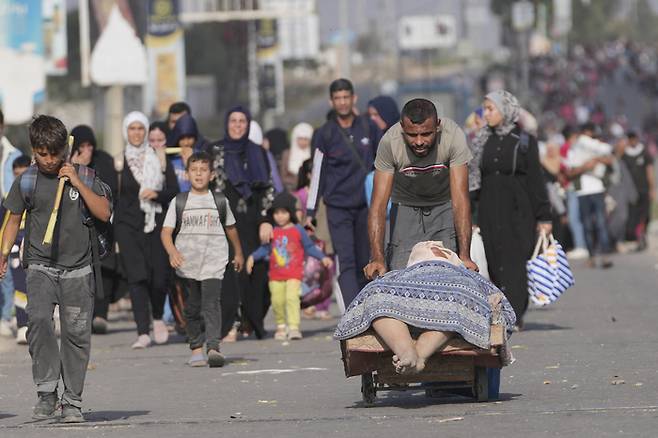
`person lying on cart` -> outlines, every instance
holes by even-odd
[[[399,374],[417,373],[424,369],[428,358],[441,349],[454,335],[460,335],[467,342],[483,349],[490,349],[490,331],[492,323],[503,325],[506,340],[511,333],[517,318],[510,304],[499,289],[479,274],[466,268],[456,253],[444,247],[443,242],[429,241],[419,243],[414,246],[405,269],[391,271],[373,281],[363,288],[345,312],[334,334],[336,340],[345,340],[361,334],[372,327],[393,353],[393,365]],[[493,308],[499,302],[501,310],[499,320],[492,322]],[[414,345],[412,333],[417,331],[421,332]],[[508,364],[512,356],[503,357],[504,364]]]

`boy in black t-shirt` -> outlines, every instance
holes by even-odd
[[[36,166],[16,179],[4,204],[11,214],[3,236],[0,260],[0,276],[4,276],[7,270],[7,259],[19,228],[23,212],[27,210],[23,263],[27,266],[28,328],[27,337],[33,364],[33,378],[37,386],[38,400],[32,416],[37,419],[50,418],[56,414],[58,397],[57,387],[61,376],[64,383],[64,390],[61,401],[61,422],[82,422],[81,399],[90,352],[91,325],[95,288],[92,265],[91,232],[83,220],[81,207],[83,202],[91,216],[106,223],[111,215],[108,188],[97,178],[85,178],[89,185],[82,180],[79,174],[88,169],[81,165],[79,170],[65,161],[67,138],[66,128],[61,121],[53,117],[42,115],[34,118],[29,128],[29,135]],[[52,244],[43,244],[46,228],[53,208],[60,178],[68,178],[61,201]],[[52,321],[55,304],[60,306],[61,328],[61,351],[58,345]]]

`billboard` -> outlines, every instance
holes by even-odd
[[[42,0],[43,28],[44,50],[44,54],[46,66],[46,74],[54,76],[67,75],[68,67],[67,34],[66,5],[66,0]]]
[[[413,50],[447,48],[454,47],[457,42],[457,24],[454,16],[446,15],[439,16],[406,16],[401,18],[398,23],[398,38],[399,48],[405,50]]]
[[[117,0],[90,0],[92,16],[90,20],[90,26],[92,43],[90,65],[90,77],[95,84],[103,86],[118,85],[141,85],[147,82],[147,60],[146,49],[142,40],[145,25],[145,4],[141,1]]]
[[[0,100],[7,124],[17,124],[29,121],[34,112],[34,104],[42,101],[44,97],[45,83],[45,70],[41,0],[3,0],[0,4],[0,57],[2,61],[0,69]]]
[[[148,0],[147,28],[145,41],[147,49],[148,73],[149,79],[146,85],[146,109],[158,118],[167,114],[169,106],[174,102],[185,100],[185,62],[184,35],[179,20],[180,5],[178,0]]]
[[[284,111],[283,64],[280,54],[280,42],[278,28],[278,21],[275,19],[263,19],[256,22],[256,53],[259,99],[260,111],[273,110],[280,113]]]

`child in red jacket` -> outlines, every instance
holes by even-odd
[[[305,255],[309,255],[322,261],[324,267],[331,267],[333,262],[317,248],[301,226],[297,224],[295,213],[295,197],[286,192],[278,195],[274,200],[272,206],[273,216],[275,224],[272,242],[262,246],[251,254],[247,262],[247,272],[251,273],[255,261],[270,258],[269,276],[269,285],[271,296],[271,302],[275,317],[277,328],[274,336],[275,340],[297,340],[302,338],[300,327],[300,309],[301,281],[303,277],[303,265]]]

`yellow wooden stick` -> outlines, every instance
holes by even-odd
[[[53,236],[56,223],[66,181],[69,179],[67,178],[60,178],[53,208],[49,219],[44,237],[42,242],[44,245],[48,245],[52,244]],[[69,136],[68,141],[69,152],[72,147],[74,140],[73,136]],[[68,162],[68,157],[64,160]]]
[[[0,245],[3,239],[5,230],[11,214],[9,210],[7,210],[4,217],[2,224],[2,226],[0,229]],[[2,254],[6,256],[10,253],[12,247],[14,242],[11,242],[8,248],[2,247]]]
[[[48,222],[46,231],[42,242],[44,245],[48,245],[52,244],[52,241],[55,227],[63,193],[65,184],[67,180],[66,178],[60,178],[58,186],[54,206],[52,211]]]
[[[169,155],[172,154],[178,154],[180,153],[182,148],[178,147],[167,147],[165,151],[165,153]]]

